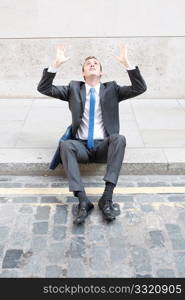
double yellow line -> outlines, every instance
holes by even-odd
[[[185,187],[177,187],[171,186],[165,187],[167,186],[163,187],[119,187],[115,188],[114,193],[115,194],[167,194],[185,194]],[[68,188],[0,188],[0,195],[17,195],[15,194],[24,195],[72,195]],[[103,187],[88,187],[85,189],[88,195],[95,195],[102,194],[104,189]]]

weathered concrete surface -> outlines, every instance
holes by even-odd
[[[165,99],[171,99],[176,98],[181,99],[185,98],[184,81],[185,41],[184,37],[123,37],[117,38],[60,38],[42,39],[36,38],[26,39],[22,38],[14,39],[0,39],[0,49],[1,53],[0,58],[1,69],[0,78],[1,85],[0,90],[0,98],[6,98],[10,97],[17,98],[22,98],[43,97],[37,90],[37,86],[42,74],[43,68],[48,66],[55,57],[55,47],[58,43],[62,43],[66,44],[66,51],[67,55],[71,56],[71,60],[62,66],[61,70],[57,75],[54,81],[55,84],[67,84],[72,80],[83,80],[81,73],[81,65],[85,57],[89,55],[96,55],[102,63],[104,74],[102,78],[102,82],[111,80],[115,80],[121,85],[130,84],[128,76],[123,67],[114,57],[119,51],[119,44],[122,42],[128,45],[128,55],[131,64],[138,65],[146,81],[148,88],[147,92],[138,98],[150,99],[152,98]]]

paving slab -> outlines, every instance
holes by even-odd
[[[0,133],[1,137],[0,152],[0,174],[15,175],[63,175],[64,173],[61,165],[54,171],[49,170],[49,164],[55,152],[59,140],[66,128],[71,122],[71,118],[67,103],[58,99],[43,97],[44,98],[24,99],[0,99]],[[124,101],[120,105],[120,134],[126,135],[127,144],[124,161],[121,170],[121,174],[185,174],[185,99],[136,99],[138,98]],[[103,175],[106,169],[106,164],[86,164],[80,166],[82,174],[87,175]]]

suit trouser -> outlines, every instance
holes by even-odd
[[[84,140],[72,139],[60,142],[60,153],[64,169],[69,181],[69,190],[74,192],[77,191],[84,191],[84,186],[80,174],[79,163],[85,163],[92,162],[103,163],[107,162],[106,173],[103,179],[116,185],[124,156],[126,144],[126,138],[122,135],[114,134],[102,140],[94,140],[94,148],[90,151],[86,146],[86,142],[88,142]]]

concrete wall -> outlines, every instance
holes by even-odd
[[[116,37],[121,36],[180,36],[185,35],[184,17],[185,5],[185,0],[92,0],[32,0],[28,1],[22,0],[0,0],[0,38],[50,37],[108,37],[112,36]]]
[[[148,86],[148,90],[141,98],[185,98],[185,77],[184,73],[185,65],[185,23],[184,18],[185,0],[154,0],[96,0],[92,1],[88,0],[56,0],[52,1],[46,0],[33,0],[29,1],[17,0],[0,0],[0,63],[1,67],[0,78],[0,98],[12,97],[21,98],[43,97],[36,90],[43,68],[48,66],[54,58],[56,43],[65,43],[67,47],[67,53],[72,59],[63,66],[54,83],[59,84],[66,84],[71,80],[81,80],[81,65],[85,56],[93,54],[97,56],[102,62],[104,73],[102,81],[115,80],[120,84],[129,84],[128,77],[123,68],[112,56],[118,54],[118,48],[120,41],[128,44],[129,58],[131,63],[139,66]]]

